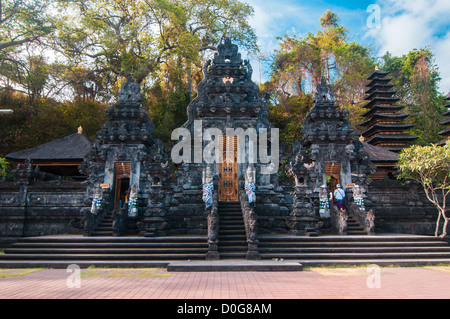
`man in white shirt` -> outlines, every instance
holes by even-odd
[[[334,192],[334,202],[338,208],[338,209],[342,211],[343,209],[343,203],[345,196],[345,191],[342,189],[340,183],[339,185],[338,183],[337,188]]]

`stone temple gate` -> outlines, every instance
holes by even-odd
[[[317,87],[312,107],[303,124],[303,136],[290,151],[281,151],[278,130],[268,121],[268,108],[260,97],[258,87],[252,80],[252,65],[242,59],[237,47],[229,38],[223,38],[213,58],[205,63],[197,97],[187,106],[188,121],[171,135],[176,145],[167,150],[162,142],[153,138],[153,125],[146,111],[142,108],[140,87],[131,77],[122,85],[117,102],[106,110],[107,119],[79,168],[87,180],[80,182],[66,181],[41,171],[30,159],[15,170],[16,180],[0,182],[0,227],[2,238],[13,241],[20,237],[69,233],[89,236],[118,236],[161,237],[179,235],[204,236],[207,243],[207,259],[218,259],[228,255],[252,259],[260,259],[260,241],[266,234],[285,234],[293,236],[317,236],[329,234],[352,234],[348,223],[352,218],[360,225],[359,234],[398,232],[429,234],[434,227],[433,209],[428,206],[417,185],[400,185],[392,180],[370,181],[375,169],[365,143],[347,121],[348,113],[337,105],[330,85],[324,79]],[[330,201],[328,194],[341,184],[347,196],[346,210],[340,213]],[[371,153],[378,149],[371,145]]]

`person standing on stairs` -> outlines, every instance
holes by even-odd
[[[343,211],[343,206],[345,195],[345,191],[342,189],[340,183],[339,185],[338,183],[337,188],[334,192],[334,202],[340,211]]]

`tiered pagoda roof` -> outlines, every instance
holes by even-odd
[[[450,103],[447,104],[443,106],[446,108],[447,108],[447,110],[443,115],[448,118],[444,120],[440,123],[440,125],[445,126],[447,126],[447,128],[445,128],[438,133],[440,135],[444,137],[444,139],[439,142],[438,145],[443,145],[447,142],[446,141],[450,139]],[[446,101],[450,101],[450,92],[446,97],[445,99]]]
[[[362,115],[367,119],[359,125],[366,129],[362,134],[368,144],[383,147],[394,152],[399,152],[405,147],[407,143],[418,138],[412,135],[406,134],[403,132],[412,127],[412,124],[405,124],[400,122],[408,117],[408,114],[399,113],[405,106],[395,105],[400,99],[393,96],[397,93],[393,90],[394,85],[390,83],[392,79],[386,76],[390,73],[376,69],[368,78],[367,91],[365,100],[368,101],[364,106],[368,110]]]
[[[204,120],[206,126],[219,127],[225,126],[230,127],[238,127],[244,125],[251,127],[258,125],[266,127],[272,127],[267,119],[268,113],[267,107],[259,95],[259,88],[252,80],[253,69],[249,61],[242,59],[237,45],[232,43],[231,39],[224,37],[221,40],[213,59],[206,62],[203,68],[204,77],[197,87],[198,91],[198,95],[189,105],[187,110],[188,114],[188,121],[183,127],[191,127],[194,120]]]

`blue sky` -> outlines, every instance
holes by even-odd
[[[313,0],[279,0],[275,1],[259,0],[242,0],[254,7],[255,13],[250,22],[256,31],[261,49],[266,56],[270,57],[278,47],[277,37],[282,37],[284,34],[302,36],[309,32],[314,32],[320,28],[319,21],[321,14],[330,9],[340,17],[340,23],[348,29],[350,39],[360,43],[371,46],[377,56],[382,56],[387,50],[394,55],[400,56],[415,48],[429,47],[434,53],[442,78],[440,85],[441,92],[447,94],[450,90],[450,63],[449,59],[450,51],[450,0],[345,0],[341,1]],[[368,10],[369,5],[377,5],[380,9],[380,20],[377,28],[370,28],[367,22],[371,17],[372,12]],[[254,68],[254,80],[258,82],[260,78],[258,62],[251,58]],[[261,67],[262,73],[261,80],[266,80],[268,76],[268,69],[263,63]]]

